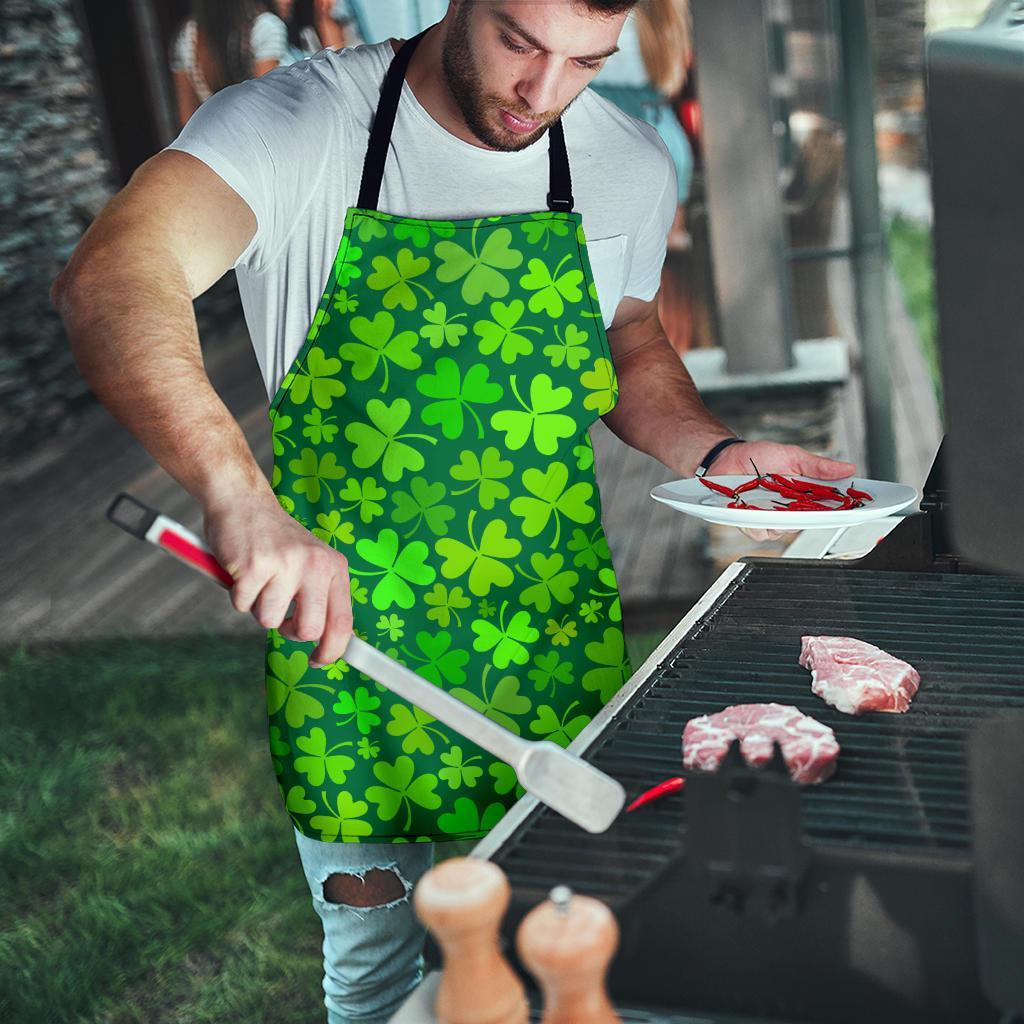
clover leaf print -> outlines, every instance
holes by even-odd
[[[385,528],[379,531],[377,539],[361,538],[356,542],[356,553],[377,570],[357,570],[350,567],[350,574],[361,576],[380,576],[371,594],[371,601],[374,607],[381,611],[388,611],[394,603],[405,610],[414,606],[414,593],[409,584],[423,586],[434,582],[436,573],[433,567],[424,563],[430,551],[423,541],[413,541],[402,547],[396,530]]]
[[[305,425],[301,434],[315,444],[333,442],[340,428],[336,424],[336,417],[331,416],[325,419],[322,412],[318,407],[303,417]]]
[[[297,772],[305,776],[311,785],[318,786],[323,784],[325,777],[329,777],[336,784],[345,783],[347,774],[355,765],[355,760],[343,754],[333,752],[352,745],[351,741],[342,742],[328,748],[326,734],[322,728],[314,727],[307,736],[299,736],[296,740],[296,747],[304,752],[304,756],[294,758],[294,767]]]
[[[353,604],[366,604],[369,599],[369,589],[361,584],[359,580],[350,577],[350,593]]]
[[[426,323],[420,330],[420,336],[424,337],[434,349],[440,348],[446,343],[454,348],[458,346],[469,328],[465,325],[455,322],[466,317],[466,313],[456,313],[449,318],[446,303],[438,301],[433,308],[424,310],[423,316]]]
[[[333,304],[336,311],[343,314],[353,312],[357,310],[359,306],[359,300],[354,296],[350,296],[347,290],[343,288],[338,290],[334,297]]]
[[[489,663],[483,670],[481,681],[481,696],[465,688],[456,688],[451,691],[452,695],[500,725],[518,735],[522,732],[516,717],[527,715],[532,709],[532,701],[527,697],[519,693],[519,682],[514,675],[503,676],[495,685],[492,692],[488,693],[488,674],[493,666]]]
[[[344,690],[337,691],[337,701],[331,708],[340,717],[337,724],[343,726],[354,722],[358,731],[365,736],[381,723],[381,718],[376,712],[381,706],[380,698],[371,693],[367,686],[359,686],[354,691]]]
[[[513,790],[518,784],[518,779],[515,770],[505,763],[492,762],[488,770],[494,781],[494,789],[496,794],[503,795]]]
[[[415,349],[418,344],[417,334],[409,330],[394,334],[395,326],[394,316],[385,311],[379,311],[372,320],[362,316],[353,317],[349,324],[350,332],[359,340],[344,342],[339,349],[340,358],[353,362],[352,374],[354,378],[361,381],[368,380],[381,364],[383,368],[380,392],[385,392],[389,386],[389,365],[393,364],[407,370],[414,370],[420,368],[421,360]]]
[[[294,448],[297,443],[286,433],[293,423],[293,419],[277,410],[272,410],[269,415],[272,423],[272,448],[275,456],[282,456],[285,451],[285,443]]]
[[[567,613],[559,620],[550,617],[547,621],[545,631],[547,635],[551,636],[553,645],[569,646],[571,640],[577,636],[577,623],[571,619],[571,613]]]
[[[609,607],[609,619],[614,622],[621,622],[621,601],[614,569],[609,565],[604,565],[598,572],[598,582],[603,585],[605,589],[596,589],[592,588],[588,591],[591,596],[611,598],[612,602]]]
[[[568,550],[574,552],[573,564],[590,569],[596,569],[599,563],[609,561],[610,553],[607,540],[600,521],[589,535],[582,530],[577,528],[573,530],[572,536],[567,545]]]
[[[492,586],[506,587],[514,580],[513,570],[502,560],[517,557],[523,547],[519,541],[507,536],[507,524],[501,519],[492,520],[485,527],[478,542],[474,535],[474,522],[477,510],[473,509],[469,514],[467,522],[469,545],[450,536],[442,538],[435,543],[435,551],[445,559],[441,567],[441,574],[447,579],[456,579],[469,572],[468,588],[477,598],[489,595]]]
[[[346,512],[358,509],[361,522],[368,524],[376,517],[383,514],[384,508],[380,501],[386,497],[387,491],[382,487],[378,485],[372,476],[360,481],[350,478],[343,489],[339,493],[339,501],[347,503],[341,506],[341,511]]]
[[[480,320],[474,324],[474,330],[479,338],[479,352],[484,355],[491,355],[500,349],[500,357],[504,363],[511,365],[521,355],[530,355],[534,348],[533,342],[524,332],[543,334],[541,327],[518,324],[525,311],[525,304],[518,298],[507,304],[500,301],[492,302],[490,308],[492,320]]]
[[[331,805],[325,792],[321,792],[321,800],[328,813],[313,816],[310,820],[310,825],[320,831],[322,842],[336,842],[339,836],[345,841],[358,841],[360,837],[371,836],[373,831],[372,824],[362,819],[368,810],[368,805],[365,801],[357,800],[347,791],[339,791],[334,806]]]
[[[407,538],[417,531],[422,523],[434,534],[439,536],[447,533],[447,523],[456,515],[454,507],[443,503],[447,493],[445,485],[439,481],[430,484],[425,478],[417,476],[410,480],[410,492],[400,491],[393,492],[394,511],[391,520],[398,524],[413,522],[412,528],[403,536]]]
[[[300,823],[297,815],[307,815],[316,810],[316,804],[310,800],[302,787],[294,784],[288,791],[286,797],[282,786],[282,796],[284,796],[286,809],[297,827]]]
[[[455,496],[464,494],[479,486],[477,499],[481,507],[486,510],[493,509],[496,500],[508,498],[510,492],[508,486],[500,481],[512,474],[513,462],[502,459],[499,450],[493,446],[488,446],[479,457],[474,451],[465,450],[460,453],[460,462],[450,469],[451,476],[458,481],[469,481],[468,486],[460,489],[453,489],[451,494]]]
[[[579,444],[573,447],[572,454],[576,456],[577,460],[577,469],[581,471],[586,471],[594,466],[595,460],[593,446],[589,434],[585,434],[583,441]]]
[[[572,390],[567,387],[553,387],[550,375],[542,373],[532,378],[530,386],[530,404],[525,403],[517,389],[516,374],[510,376],[510,386],[516,399],[523,411],[504,409],[493,414],[490,423],[493,428],[506,433],[505,445],[512,450],[520,450],[531,437],[537,449],[541,454],[549,456],[555,454],[560,439],[571,437],[577,430],[574,418],[558,411],[569,405],[572,399]]]
[[[522,665],[529,661],[529,652],[527,646],[537,640],[540,635],[540,631],[532,626],[529,612],[521,609],[511,616],[506,626],[505,621],[506,610],[509,602],[503,601],[500,608],[498,624],[485,620],[474,620],[470,627],[478,635],[472,644],[475,651],[482,652],[491,651],[492,661],[497,668],[505,670],[512,662]]]
[[[382,614],[379,618],[376,627],[378,633],[386,634],[389,640],[393,642],[400,640],[405,634],[404,627],[406,622],[396,614],[392,613],[386,616]]]
[[[561,333],[559,324],[555,324],[554,330],[558,343],[549,344],[543,348],[543,354],[549,358],[554,367],[568,366],[572,370],[578,370],[585,360],[590,359],[590,350],[586,343],[589,337],[588,333],[573,324],[566,325],[564,339]]]
[[[520,598],[524,605],[531,605],[541,612],[549,611],[553,598],[564,605],[573,601],[573,588],[579,580],[579,575],[573,570],[564,568],[564,558],[558,551],[549,556],[539,552],[534,552],[531,556],[531,564],[536,576],[530,574],[517,565],[516,568],[524,578],[534,581],[534,585],[523,591]]]
[[[586,408],[593,409],[602,416],[611,411],[618,399],[618,385],[612,364],[607,358],[601,358],[595,361],[593,369],[581,375],[581,383],[592,393],[585,397],[583,404]]]
[[[419,675],[438,686],[443,688],[444,683],[455,684],[463,684],[467,678],[464,668],[469,659],[469,653],[459,648],[452,648],[452,636],[444,629],[435,634],[424,631],[417,632],[415,639],[420,653],[408,650],[404,645],[401,649],[411,663],[415,662],[414,669]]]
[[[304,448],[299,459],[289,462],[289,470],[297,477],[292,483],[292,490],[299,494],[305,494],[313,504],[319,502],[321,494],[321,488],[327,492],[329,500],[333,503],[334,494],[329,482],[342,479],[346,474],[345,467],[337,465],[336,455],[333,451],[325,453],[319,457],[314,449]]]
[[[539,692],[549,691],[553,697],[559,684],[571,686],[575,679],[571,662],[559,660],[558,652],[552,651],[535,656],[533,663],[535,667],[527,673],[527,677],[534,682],[535,689]]]
[[[545,312],[554,319],[560,319],[565,311],[565,302],[579,302],[582,298],[582,292],[579,286],[584,278],[583,271],[577,267],[561,274],[562,268],[572,259],[573,253],[567,253],[552,271],[540,258],[531,258],[528,263],[528,272],[520,278],[520,286],[535,293],[529,299],[528,305],[531,312]]]
[[[284,769],[283,763],[277,758],[287,757],[291,752],[292,748],[283,738],[279,727],[275,725],[269,728],[269,747],[272,757],[272,765],[276,775],[281,776]]]
[[[367,278],[366,284],[371,289],[384,292],[382,301],[385,309],[394,309],[397,305],[407,312],[415,309],[419,300],[417,290],[430,301],[434,301],[434,294],[424,285],[415,279],[426,273],[430,266],[430,260],[424,256],[416,257],[410,249],[402,248],[398,252],[394,263],[388,256],[378,255],[373,257],[372,262],[374,270]]]
[[[428,619],[435,621],[443,628],[447,628],[454,617],[457,625],[461,627],[462,620],[458,610],[470,607],[471,601],[464,593],[461,586],[453,586],[450,591],[444,584],[437,582],[430,593],[424,595],[424,602],[431,607],[426,614]]]
[[[369,738],[364,736],[359,739],[356,749],[359,756],[365,760],[371,760],[375,758],[379,755],[380,749],[379,745],[372,742]]]
[[[345,662],[343,658],[339,658],[325,667],[325,671],[328,679],[335,680],[341,680],[350,670],[350,666]]]
[[[515,269],[521,265],[523,258],[522,253],[509,247],[513,235],[508,228],[502,227],[488,231],[482,249],[477,247],[478,231],[481,223],[478,219],[471,230],[469,251],[454,241],[444,240],[437,243],[433,252],[443,261],[435,273],[440,282],[449,283],[461,280],[461,298],[470,305],[477,305],[487,296],[498,299],[506,297],[510,289],[508,278],[502,271]]]
[[[428,756],[433,754],[435,750],[434,735],[446,745],[450,745],[450,738],[439,729],[429,728],[436,719],[416,706],[399,703],[391,707],[391,719],[386,727],[389,735],[403,738],[402,749],[405,754],[420,752]]]
[[[400,433],[411,414],[411,405],[405,398],[397,398],[389,405],[378,399],[370,399],[366,404],[366,412],[373,426],[360,421],[349,423],[345,429],[345,437],[356,446],[352,456],[353,463],[360,468],[365,469],[380,461],[383,475],[390,482],[398,482],[406,470],[417,471],[422,470],[425,464],[424,455],[417,449],[402,439],[416,439],[431,444],[437,444],[437,439],[428,435],[413,433]]]
[[[537,708],[537,717],[529,726],[530,731],[563,747],[568,746],[591,720],[590,716],[582,713],[573,716],[573,710],[579,706],[579,701],[573,701],[560,717],[554,708],[544,705]]]
[[[335,692],[328,685],[312,681],[302,682],[308,669],[308,655],[302,651],[296,651],[286,657],[281,651],[273,651],[267,654],[267,678],[266,682],[268,714],[272,716],[284,708],[285,721],[293,728],[301,728],[307,719],[321,719],[326,712],[321,702],[305,691],[312,690],[324,690],[330,693]]]
[[[367,787],[365,797],[376,805],[377,815],[382,822],[388,822],[395,818],[404,806],[406,812],[403,831],[408,831],[412,824],[413,804],[428,810],[437,810],[441,805],[441,799],[434,791],[438,781],[436,776],[428,773],[417,777],[415,765],[411,757],[400,755],[393,764],[385,761],[373,765],[373,773],[383,785]]]
[[[340,359],[326,356],[320,347],[313,347],[308,352],[299,369],[287,375],[282,384],[294,404],[302,406],[312,396],[314,404],[321,409],[328,410],[331,406],[335,398],[343,396],[346,392],[346,387],[343,381],[336,377],[342,366]]]
[[[341,544],[350,544],[354,542],[353,524],[342,521],[342,513],[336,509],[328,513],[318,513],[316,517],[316,527],[311,531],[314,535],[326,543],[336,548]]]
[[[497,606],[492,602],[484,599],[478,602],[478,613],[481,618],[488,619],[497,613]]]
[[[565,237],[570,229],[564,219],[554,217],[548,212],[539,212],[530,214],[530,219],[520,224],[523,231],[530,245],[535,247],[543,240],[543,250],[547,251],[552,237]]]
[[[463,786],[467,788],[475,788],[477,782],[483,774],[483,769],[474,765],[483,759],[479,756],[466,757],[460,746],[455,745],[448,751],[440,754],[440,760],[446,766],[438,771],[438,775],[441,780],[446,782],[451,790],[457,790]]]
[[[585,655],[599,667],[591,669],[583,675],[582,684],[585,690],[598,692],[603,702],[607,702],[621,687],[629,677],[630,666],[622,630],[616,627],[609,627],[604,630],[603,640],[590,642],[585,647]]]
[[[580,608],[579,613],[585,622],[590,623],[594,623],[600,620],[601,616],[602,603],[598,601],[583,602]]]
[[[373,217],[362,215],[358,217],[358,225],[356,231],[359,241],[365,244],[379,238],[383,238],[387,236],[387,229],[380,221]]]
[[[594,520],[596,513],[590,502],[594,491],[593,485],[582,480],[568,487],[569,471],[563,463],[553,461],[545,471],[533,468],[525,470],[522,477],[523,486],[530,496],[521,495],[513,499],[509,507],[513,514],[522,518],[522,532],[529,537],[535,537],[543,532],[553,515],[555,527],[551,548],[558,548],[560,540],[561,520],[563,516],[577,523],[586,524]]]
[[[455,235],[456,228],[452,222],[444,221],[431,221],[424,223],[410,220],[398,222],[394,230],[394,236],[397,241],[409,240],[419,248],[423,248],[429,243],[432,232],[442,238],[450,238]]]
[[[469,797],[458,797],[455,802],[453,810],[439,816],[438,825],[444,834],[455,835],[473,835],[491,830],[504,816],[505,808],[501,803],[491,803],[481,812],[477,804]]]
[[[426,425],[440,425],[445,438],[455,439],[461,436],[464,428],[464,409],[476,423],[478,440],[484,437],[484,426],[472,405],[493,404],[500,400],[504,393],[502,386],[489,380],[489,368],[481,363],[470,365],[463,378],[458,362],[448,357],[437,359],[434,374],[421,374],[416,381],[416,389],[426,397],[436,399],[422,407],[421,418]]]

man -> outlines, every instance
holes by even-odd
[[[427,678],[519,734],[567,743],[628,678],[615,576],[603,534],[587,428],[599,414],[623,440],[653,455],[681,478],[713,463],[715,473],[748,472],[752,456],[761,468],[835,479],[854,470],[790,446],[739,441],[705,409],[657,320],[657,288],[677,192],[671,162],[655,132],[584,88],[616,45],[629,0],[452,0],[443,20],[416,39],[327,54],[219,94],[202,108],[173,146],[146,163],[91,227],[54,289],[80,366],[98,395],[202,505],[206,538],[235,580],[231,601],[268,628],[267,697],[275,765],[325,939],[325,1001],[330,1022],[385,1020],[416,982],[420,938],[406,897],[441,840],[480,838],[516,797],[514,773],[479,748],[349,669],[342,658],[352,625]],[[233,266],[271,403],[276,465],[269,485],[203,371],[191,300]]]

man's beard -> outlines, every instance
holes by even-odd
[[[463,4],[457,11],[444,43],[442,55],[442,65],[448,87],[472,133],[486,145],[498,150],[509,151],[521,150],[535,142],[560,115],[546,115],[537,129],[525,135],[515,133],[494,122],[493,118],[499,107],[526,121],[538,120],[534,113],[517,104],[510,104],[501,97],[483,92],[482,77],[471,50],[468,31],[469,4]]]

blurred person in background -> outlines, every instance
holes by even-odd
[[[283,63],[293,63],[313,55],[325,48],[340,49],[352,44],[351,35],[347,28],[351,19],[342,0],[275,0],[274,6],[277,14],[287,27],[288,57]]]
[[[201,104],[223,88],[262,75],[280,65],[290,63],[288,55],[288,29],[283,21],[255,0],[193,0],[192,12],[179,29],[172,44],[170,64],[175,88],[179,125],[183,126]]]

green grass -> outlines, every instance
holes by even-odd
[[[937,322],[931,232],[930,228],[898,216],[888,224],[888,237],[890,254],[897,277],[900,282],[908,311],[914,323],[932,379],[940,409],[942,408],[942,392],[940,362],[938,353]]]
[[[320,932],[266,748],[262,645],[257,638],[199,637],[173,641],[133,639],[0,651],[0,790],[5,795],[0,810],[0,1019],[7,1024],[207,1024],[242,1021],[248,1024],[311,1024],[322,1019]],[[662,637],[653,634],[628,638],[635,668]]]

